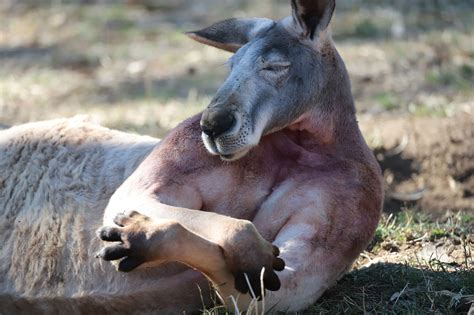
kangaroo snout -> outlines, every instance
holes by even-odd
[[[213,108],[208,108],[203,112],[200,123],[201,129],[204,133],[212,139],[214,139],[228,131],[232,129],[236,123],[236,119],[233,113],[227,109]]]

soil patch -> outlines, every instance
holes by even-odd
[[[385,210],[389,212],[396,212],[405,206],[418,208],[424,212],[439,216],[448,210],[455,211],[460,210],[474,213],[474,115],[470,113],[461,113],[449,118],[408,116],[392,117],[380,117],[374,118],[362,117],[361,126],[366,139],[374,145],[374,152],[383,170],[386,188],[386,199]]]

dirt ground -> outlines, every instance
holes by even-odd
[[[464,210],[470,212],[474,211],[474,114],[469,112],[462,112],[449,118],[415,117],[381,117],[364,119],[361,123],[365,136],[384,145],[374,146],[374,152],[383,170],[386,186],[386,203],[385,210],[389,212],[400,210],[402,205],[418,208],[427,213],[441,215],[452,209]]]

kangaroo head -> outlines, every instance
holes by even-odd
[[[188,33],[190,37],[202,43],[235,53],[229,60],[230,72],[227,78],[203,113],[201,121],[202,137],[207,150],[225,160],[235,160],[245,155],[250,149],[258,144],[262,136],[291,126],[306,113],[322,110],[325,105],[322,96],[328,94],[326,90],[328,85],[339,84],[333,80],[328,84],[336,71],[345,73],[345,69],[333,45],[327,28],[335,8],[335,0],[292,0],[292,15],[279,21],[262,18],[224,20],[202,30]],[[347,86],[346,81],[340,83]]]

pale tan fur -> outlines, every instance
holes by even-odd
[[[111,313],[152,313],[160,310],[170,311],[163,307],[174,301],[176,306],[184,298],[201,303],[197,287],[188,283],[199,282],[205,295],[210,287],[198,273],[191,271],[177,278],[172,275],[183,268],[174,266],[157,270],[149,269],[128,274],[118,273],[113,266],[95,257],[102,244],[95,234],[101,224],[104,210],[112,193],[158,143],[158,139],[127,134],[107,129],[86,121],[83,117],[27,124],[0,131],[0,261],[0,314],[65,313],[90,313],[100,311]],[[167,290],[171,287],[178,288],[173,293]]]

